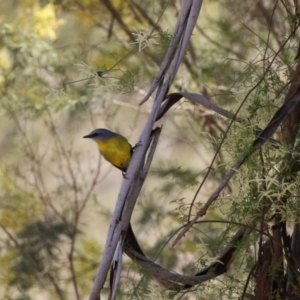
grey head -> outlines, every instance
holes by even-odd
[[[82,137],[85,138],[89,138],[95,140],[100,140],[100,141],[109,139],[115,136],[119,136],[120,135],[107,129],[101,128],[100,128],[92,131],[92,132],[85,136]]]

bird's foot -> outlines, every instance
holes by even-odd
[[[132,147],[132,149],[134,152],[136,148],[142,145],[141,141],[139,141],[136,145]]]
[[[129,178],[126,173],[127,172],[122,171],[122,175],[124,179],[129,179]]]

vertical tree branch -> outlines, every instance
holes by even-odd
[[[94,284],[92,292],[90,296],[90,300],[95,300],[99,299],[99,294],[104,285],[105,280],[115,251],[123,230],[127,231],[133,209],[135,205],[138,195],[137,191],[141,188],[140,170],[144,160],[149,142],[151,132],[157,116],[159,112],[160,106],[174,78],[187,47],[194,26],[199,15],[202,2],[201,0],[187,0],[183,2],[181,11],[179,15],[175,31],[175,38],[179,41],[179,45],[175,49],[175,60],[172,55],[169,61],[165,61],[167,66],[171,64],[170,72],[164,83],[163,80],[166,75],[164,71],[158,83],[158,89],[151,113],[139,140],[138,146],[134,153],[125,178],[122,185],[111,221],[109,231],[107,237],[102,259]],[[189,25],[187,31],[184,31],[186,19]],[[178,27],[180,34],[176,33]],[[174,49],[174,45],[170,47]]]

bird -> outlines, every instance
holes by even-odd
[[[122,171],[123,175],[125,174],[129,165],[133,152],[133,148],[125,137],[117,133],[104,128],[97,128],[87,135],[83,136],[83,138],[89,138],[93,140],[97,143],[100,154],[109,162],[114,166]]]

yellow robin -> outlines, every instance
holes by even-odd
[[[107,129],[100,128],[94,130],[89,134],[82,138],[89,138],[95,141],[97,144],[100,152],[106,160],[119,169],[124,173],[126,173],[128,167],[133,153],[133,148],[126,138],[119,134],[111,131]]]

